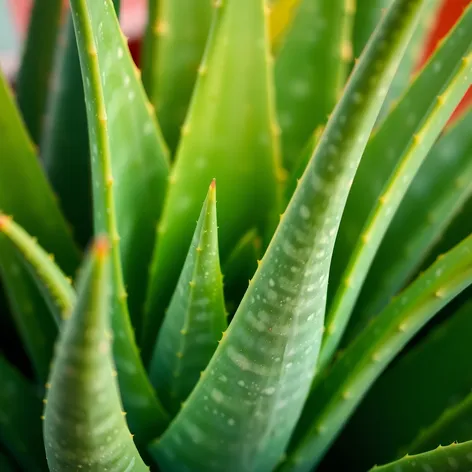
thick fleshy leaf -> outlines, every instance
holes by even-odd
[[[92,224],[92,193],[89,145],[87,130],[87,122],[83,86],[74,27],[71,15],[67,16],[67,24],[62,32],[58,42],[57,57],[46,112],[43,134],[40,145],[41,153],[49,180],[54,189],[66,218],[71,223],[75,239],[84,247],[88,244],[93,233]],[[119,12],[120,0],[113,0],[115,8]]]
[[[297,8],[301,2],[301,0],[268,0],[270,5],[269,10],[270,15],[269,20],[269,28],[270,38],[272,45],[272,50],[277,50],[281,42],[288,30],[295,15]]]
[[[343,88],[352,54],[351,39],[351,27],[354,11],[354,2],[342,0],[302,0],[278,53],[275,64],[274,73],[278,117],[280,121],[283,164],[288,171],[292,171],[303,148],[313,131],[319,126],[325,124],[337,101]]]
[[[156,343],[150,366],[150,378],[166,408],[173,412],[178,411],[182,402],[187,398],[212,356],[223,333],[227,327],[221,270],[219,261],[216,210],[216,188],[213,180],[203,206],[189,251],[176,289],[172,298]]]
[[[454,110],[472,82],[472,56],[469,51],[472,44],[472,6],[470,6],[449,36],[397,106],[370,140],[353,183],[341,224],[330,274],[330,283],[334,292],[330,302],[320,362],[322,366],[327,364],[336,350],[375,254],[408,188],[432,146]],[[378,155],[384,155],[384,159],[379,159]]]
[[[33,141],[39,143],[52,72],[58,33],[61,25],[61,13],[63,5],[63,0],[36,0],[33,5],[21,65],[16,81],[17,102],[20,109],[26,126]]]
[[[41,248],[34,239],[8,217],[0,213],[0,232],[8,238],[18,251],[20,258],[29,270],[34,280],[48,305],[50,311],[58,324],[64,318],[68,317],[75,301],[75,294],[71,284],[71,280],[66,277],[61,270],[54,262],[53,257]]]
[[[135,446],[123,414],[111,349],[109,295],[110,291],[109,250],[107,239],[98,239],[87,258],[78,282],[78,299],[70,319],[66,322],[59,339],[49,381],[44,416],[44,435],[46,452],[49,469],[54,472],[119,470],[148,471]]]
[[[72,275],[78,265],[79,255],[65,221],[60,213],[52,192],[42,171],[33,146],[24,127],[4,77],[0,74],[0,159],[0,210],[13,216],[18,223],[38,238],[40,244],[56,256],[57,260],[66,273]],[[18,330],[38,376],[44,381],[47,375],[49,362],[56,331],[53,320],[26,270],[11,249],[10,243],[3,238],[0,242],[0,266],[12,311]]]
[[[211,0],[149,0],[148,5],[148,23],[143,48],[142,64],[143,76],[143,82],[151,102],[154,106],[166,141],[172,152],[176,150],[183,124],[195,83],[198,68],[202,58],[210,27],[213,10]]]
[[[328,455],[335,457],[347,456],[355,464],[354,471],[364,471],[375,464],[385,463],[400,457],[407,452],[415,452],[409,446],[423,429],[435,422],[442,413],[462,399],[470,392],[472,384],[472,372],[468,367],[468,362],[472,355],[472,345],[469,341],[472,328],[472,302],[458,305],[457,312],[433,329],[416,345],[391,366],[371,388]],[[470,299],[472,292],[471,287],[457,297],[457,301]],[[454,309],[449,305],[441,311]],[[446,314],[440,313],[436,317],[440,319]],[[358,436],[361,428],[363,432],[362,437]],[[436,447],[439,443],[430,447]]]
[[[32,386],[4,357],[0,355],[0,377],[1,381],[0,396],[0,443],[5,446],[15,459],[25,470],[33,472],[42,472],[47,468],[45,459],[40,417],[42,410],[41,398],[37,394]]]
[[[353,332],[359,332],[369,319],[376,314],[388,303],[389,299],[403,287],[419,267],[428,253],[472,194],[472,110],[448,130],[431,151],[414,179],[390,225],[376,255],[359,297],[357,308],[353,316],[353,323],[349,327],[349,337],[354,336]]]
[[[442,257],[417,279],[376,318],[363,331],[348,347],[335,362],[331,369],[325,370],[323,375],[318,379],[304,407],[301,419],[297,426],[288,453],[288,458],[280,471],[309,471],[320,461],[356,408],[365,394],[391,361],[429,320],[452,299],[472,283],[472,235]]]
[[[457,444],[454,443],[445,447],[439,446],[434,450],[424,453],[410,456],[408,455],[399,460],[383,466],[372,468],[370,472],[412,472],[429,471],[452,472],[469,472],[472,462],[472,441]]]
[[[129,288],[145,283],[146,265],[149,261],[155,220],[159,213],[159,203],[164,191],[167,166],[153,111],[147,107],[144,91],[135,73],[130,55],[122,36],[111,0],[97,2],[92,0],[72,0],[71,5],[78,42],[79,52],[84,80],[92,158],[92,173],[93,177],[95,232],[109,234],[112,248],[112,324],[115,335],[114,350],[120,388],[130,427],[136,435],[138,443],[145,442],[159,433],[166,424],[167,416],[163,410],[148,379],[137,348],[129,315],[121,262],[123,257],[124,273],[131,279],[136,276]],[[131,251],[138,246],[140,251]]]
[[[212,178],[217,178],[219,190],[218,209],[225,217],[219,228],[220,255],[224,260],[237,242],[247,230],[255,227],[263,234],[275,226],[279,200],[277,180],[277,148],[275,136],[277,129],[272,112],[273,102],[270,74],[271,70],[265,8],[265,0],[225,0],[214,3],[215,16],[204,58],[199,69],[199,75],[172,172],[164,212],[158,228],[158,238],[152,263],[151,276],[146,307],[145,329],[142,348],[144,358],[148,359],[154,341],[182,267],[201,206],[201,200]]]
[[[371,44],[352,76],[344,96],[339,103],[312,158],[247,291],[227,331],[203,375],[182,409],[161,438],[149,447],[165,470],[176,471],[185,468],[213,471],[220,470],[237,471],[272,470],[281,458],[300,413],[313,378],[322,332],[329,266],[337,230],[352,178],[387,89],[417,19],[423,1],[398,0],[377,31],[377,42]]]

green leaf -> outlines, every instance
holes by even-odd
[[[423,452],[440,444],[449,444],[456,441],[467,441],[470,436],[470,423],[472,416],[472,394],[470,394],[458,404],[445,411],[434,424],[422,431],[412,444],[407,448],[412,452]]]
[[[205,194],[207,183],[216,177],[219,187],[219,210],[225,219],[219,230],[219,237],[221,256],[223,261],[246,231],[255,227],[263,234],[275,225],[279,201],[277,178],[277,145],[274,135],[276,128],[273,116],[273,91],[271,87],[271,70],[264,0],[226,0],[214,3],[217,8],[205,55],[199,70],[199,74],[170,180],[164,212],[158,228],[158,238],[153,259],[146,308],[144,337],[142,345],[144,358],[148,359],[159,327],[181,270],[201,206],[201,196]]]
[[[377,31],[377,41],[366,51],[331,119],[312,159],[290,203],[226,334],[220,343],[207,368],[182,409],[161,438],[150,445],[151,453],[158,459],[160,466],[171,472],[196,467],[209,471],[237,471],[272,470],[281,458],[300,413],[312,380],[322,333],[329,264],[340,219],[352,178],[385,94],[420,11],[422,1],[398,0]]]
[[[388,302],[390,298],[402,288],[420,266],[426,256],[468,199],[472,193],[472,110],[453,126],[449,128],[429,154],[409,188],[378,250],[359,297],[357,309],[353,316],[355,326],[349,325],[349,338],[353,337],[355,331],[359,332],[369,319],[378,313]]]
[[[468,441],[460,444],[454,444],[444,447],[439,446],[434,450],[421,454],[410,456],[406,456],[399,460],[383,466],[371,468],[371,472],[395,472],[399,471],[404,472],[436,471],[447,472],[469,472],[472,461],[472,441]]]
[[[302,0],[278,53],[275,64],[274,75],[277,103],[277,109],[282,135],[282,148],[283,164],[291,172],[298,157],[314,129],[326,122],[341,94],[347,74],[347,67],[351,59],[352,51],[350,39],[354,5],[352,1],[338,0]]]
[[[392,360],[412,338],[438,311],[463,290],[472,283],[472,235],[433,264],[422,276],[416,280],[377,317],[363,331],[348,347],[330,369],[325,371],[315,384],[306,403],[288,452],[288,458],[280,471],[309,471],[324,455],[368,390]]]
[[[173,153],[176,149],[180,136],[180,130],[185,118],[197,75],[198,67],[201,61],[210,27],[212,15],[212,0],[149,0],[148,5],[148,23],[143,48],[142,68],[143,72],[143,82],[151,102],[154,106],[166,140]]]
[[[165,427],[167,416],[159,402],[148,379],[137,348],[128,310],[124,281],[128,283],[130,291],[140,283],[144,285],[154,232],[154,226],[159,214],[159,203],[162,199],[165,188],[167,165],[153,111],[146,106],[145,93],[136,76],[130,55],[122,36],[111,0],[97,2],[90,0],[72,0],[71,5],[78,42],[82,71],[84,79],[91,147],[95,228],[96,233],[109,233],[112,249],[112,323],[115,336],[114,351],[121,393],[131,429],[135,432],[138,443],[145,442],[156,435]],[[137,293],[135,289],[133,297],[136,303]]]
[[[472,41],[472,5],[465,12],[460,21],[397,106],[370,140],[353,183],[341,224],[330,275],[330,284],[336,289],[330,301],[320,362],[321,367],[327,364],[336,350],[375,254],[409,186],[448,119],[472,82],[472,57],[469,52]],[[379,159],[378,155],[385,155],[384,159]]]
[[[472,383],[472,372],[468,367],[469,360],[472,355],[472,346],[469,341],[472,328],[472,301],[462,305],[450,316],[431,331],[384,373],[369,391],[349,422],[330,454],[343,455],[347,453],[345,447],[349,449],[349,458],[356,464],[355,471],[364,471],[376,463],[383,463],[396,459],[406,452],[416,452],[407,446],[419,435],[420,431],[433,423],[449,407],[456,404],[470,392]],[[469,299],[472,292],[469,287],[457,299]],[[360,427],[363,432],[361,444],[358,441]],[[442,312],[435,317],[440,319],[445,316]],[[451,303],[442,311],[451,310]],[[385,431],[388,431],[388,441],[385,440]],[[357,444],[353,449],[349,448],[353,444]]]
[[[201,371],[205,369],[215,350],[223,332],[227,328],[222,279],[219,261],[216,210],[216,194],[215,181],[213,181],[203,206],[189,251],[176,289],[173,296],[157,339],[150,366],[150,378],[164,404],[169,411],[176,412],[187,397],[199,379]]]
[[[256,229],[252,229],[247,232],[235,246],[223,265],[225,302],[230,317],[234,314],[243,297],[248,285],[248,281],[252,278],[257,268],[258,262],[262,255],[262,242]]]
[[[0,441],[9,451],[15,459],[25,470],[33,472],[41,472],[46,469],[46,465],[40,419],[42,408],[41,400],[30,384],[4,357],[0,355],[0,377],[1,381],[0,396]]]
[[[118,386],[116,381],[111,350],[109,314],[109,299],[110,277],[108,259],[109,248],[106,239],[98,239],[91,250],[78,283],[78,299],[71,316],[60,335],[48,387],[44,419],[44,437],[49,470],[61,472],[81,470],[88,471],[121,470],[145,471],[149,470],[140,457],[127,426],[122,410]]]
[[[75,301],[75,293],[71,285],[71,280],[66,277],[61,270],[54,262],[53,257],[37,244],[35,239],[25,232],[23,228],[16,224],[11,219],[0,213],[0,233],[6,236],[15,247],[22,261],[29,270],[39,289],[44,297],[50,311],[59,325],[62,319],[68,317]]]
[[[60,213],[52,192],[42,171],[33,146],[24,127],[4,77],[0,74],[0,147],[0,209],[4,212],[10,214],[29,232],[37,237],[41,245],[54,254],[62,268],[69,274],[73,274],[79,260],[79,255],[71,237],[65,221]],[[17,256],[11,253],[11,244],[2,238],[0,242],[0,266],[4,283],[6,287],[15,322],[38,377],[44,381],[48,371],[49,361],[56,330],[51,316],[44,304],[26,269],[22,268]]]
[[[55,54],[56,41],[61,24],[61,13],[63,5],[63,0],[36,0],[33,5],[28,29],[28,33],[24,48],[22,60],[16,83],[17,101],[27,128],[32,139],[35,143],[39,143],[51,75]]]

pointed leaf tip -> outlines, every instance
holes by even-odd
[[[106,235],[99,235],[96,239],[93,246],[93,251],[98,259],[101,260],[105,259],[108,255],[110,250],[110,246],[108,238]],[[1,216],[0,218],[0,227],[1,225]]]
[[[0,214],[0,231],[3,231],[9,224],[12,218],[4,214]]]

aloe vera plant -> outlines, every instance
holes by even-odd
[[[468,7],[426,65],[413,77],[415,60],[440,3],[436,0],[365,1],[311,0],[149,0],[149,21],[143,47],[143,76],[134,64],[119,24],[119,1],[71,0],[67,20],[60,24],[61,2],[36,2],[17,85],[17,102],[4,77],[0,76],[0,218],[1,325],[15,331],[0,337],[0,469],[34,471],[293,472],[341,470],[360,471],[471,471],[472,379],[468,369],[472,273],[472,179],[471,110],[451,125],[448,120],[472,83],[472,6]],[[7,338],[20,339],[25,355],[8,345]],[[449,371],[442,357],[456,363]],[[434,388],[440,373],[446,380]]]

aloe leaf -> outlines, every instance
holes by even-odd
[[[283,165],[291,172],[298,157],[314,129],[324,124],[340,96],[347,74],[347,67],[351,59],[352,51],[350,40],[354,6],[353,2],[342,0],[302,0],[298,8],[290,28],[286,35],[276,58],[274,76],[277,101],[277,109],[281,130]]]
[[[124,282],[128,292],[128,300],[133,326],[139,332],[149,264],[154,244],[156,223],[159,219],[167,184],[168,168],[168,155],[152,108],[149,104],[118,22],[111,1],[101,2],[86,1],[80,7],[87,16],[90,27],[90,37],[78,37],[79,52],[81,56],[86,98],[91,108],[99,106],[92,85],[92,79],[89,65],[92,60],[96,59],[99,75],[100,99],[103,103],[103,113],[98,121],[104,122],[111,158],[104,168],[98,158],[98,135],[91,138],[92,176],[99,188],[94,190],[96,204],[94,212],[95,229],[101,231],[118,232],[120,239],[119,245],[123,269]],[[116,227],[112,229],[106,215],[110,202],[101,201],[104,186],[108,186],[107,191],[113,199]],[[88,47],[95,47],[96,56],[84,55]],[[100,179],[94,167],[102,166]],[[139,243],[139,251],[132,250]]]
[[[297,9],[301,2],[301,0],[273,0],[269,2],[269,29],[270,39],[272,46],[272,50],[277,50],[291,24],[296,13]]]
[[[257,268],[258,261],[262,256],[262,241],[256,229],[251,229],[240,240],[229,255],[223,265],[224,285],[225,302],[230,317],[234,314],[248,286],[248,282],[253,276]]]
[[[4,77],[0,73],[0,131],[2,137],[0,141],[0,209],[13,216],[18,223],[38,238],[40,244],[55,255],[59,263],[68,274],[73,274],[80,258],[66,224],[59,210],[53,194],[42,171],[33,146],[24,127]],[[39,378],[45,380],[48,370],[49,362],[56,331],[53,320],[42,300],[27,271],[23,268],[16,254],[12,254],[10,243],[3,238],[0,242],[0,267],[17,328]]]
[[[454,443],[445,447],[439,446],[434,450],[413,456],[408,455],[397,461],[378,467],[372,468],[370,472],[395,472],[399,471],[404,472],[435,471],[448,472],[469,472],[472,461],[472,441],[457,444]]]
[[[347,425],[340,439],[330,452],[333,456],[347,454],[343,444],[348,447],[350,459],[356,464],[355,470],[364,471],[375,463],[384,463],[400,457],[402,452],[416,452],[407,446],[419,435],[420,431],[433,423],[443,412],[463,399],[471,389],[472,381],[472,373],[468,367],[468,360],[472,355],[472,346],[469,341],[472,328],[472,301],[459,306],[454,313],[432,330],[383,374],[371,388]],[[458,301],[462,298],[469,299],[472,292],[470,288],[457,297]],[[348,446],[357,443],[360,427],[363,431],[362,440],[354,449]],[[450,304],[442,311],[451,310]],[[442,319],[443,314],[439,313],[436,318]],[[389,440],[385,441],[386,430]]]
[[[110,235],[112,258],[112,324],[116,339],[113,346],[121,391],[130,426],[135,433],[139,444],[158,434],[166,424],[167,416],[159,402],[148,379],[137,348],[129,315],[123,273],[131,277],[140,269],[132,286],[143,280],[146,266],[144,256],[149,258],[154,222],[158,215],[160,199],[165,188],[166,163],[162,149],[153,111],[146,107],[144,91],[135,74],[129,53],[121,33],[111,0],[98,2],[90,0],[72,0],[71,5],[78,42],[82,71],[84,79],[91,147],[93,184],[95,205],[94,212],[96,233],[106,233]],[[132,248],[138,246],[140,251],[133,251],[134,261],[131,256]],[[122,256],[125,263],[122,272],[121,260]]]
[[[472,82],[472,57],[469,52],[472,41],[472,7],[469,7],[449,36],[397,106],[370,140],[351,189],[339,232],[329,281],[336,289],[331,301],[327,316],[326,329],[320,360],[320,367],[326,365],[336,350],[375,254],[409,186],[448,119]],[[385,155],[385,159],[378,159],[378,155]]]
[[[168,410],[173,412],[178,411],[180,405],[188,396],[200,377],[200,373],[204,370],[217,346],[219,339],[227,327],[222,278],[219,261],[216,210],[216,194],[215,181],[213,181],[203,206],[189,251],[176,289],[157,339],[150,366],[150,378],[159,396]]]
[[[392,360],[415,334],[443,307],[452,299],[472,283],[472,236],[470,236],[431,266],[426,272],[417,279],[376,318],[363,331],[347,348],[330,369],[325,371],[324,375],[318,379],[306,403],[288,452],[288,458],[280,471],[309,471],[324,455],[368,390]]]
[[[472,193],[472,110],[453,126],[448,129],[428,155],[406,194],[378,250],[359,297],[357,312],[353,315],[354,326],[350,326],[349,337],[353,337],[353,331],[359,331],[369,318],[375,315],[387,304],[389,299],[402,288],[420,266],[426,256],[458,213]]]
[[[142,345],[144,358],[148,359],[159,327],[181,270],[201,206],[201,196],[205,194],[207,183],[216,177],[219,187],[219,210],[226,218],[219,231],[221,258],[225,259],[234,246],[247,230],[255,227],[263,234],[275,225],[279,201],[277,177],[277,143],[274,135],[277,131],[273,116],[273,92],[270,85],[271,75],[264,0],[226,0],[214,3],[216,9],[214,22],[202,63],[171,176],[164,212],[158,228],[158,237],[153,258],[146,308],[144,336]]]
[[[0,355],[0,377],[1,381],[0,396],[0,442],[5,446],[15,459],[26,471],[39,472],[46,470],[46,465],[40,418],[42,410],[41,400],[31,385],[4,357]]]
[[[399,60],[418,17],[422,1],[398,0],[386,16],[377,32],[377,39],[366,52],[351,78],[344,95],[337,107],[268,248],[230,325],[204,373],[181,410],[162,437],[149,447],[163,469],[171,471],[198,467],[209,472],[219,470],[237,471],[272,470],[281,458],[300,413],[311,383],[321,341],[329,266],[335,238],[351,180]]]
[[[202,58],[212,18],[212,0],[149,0],[148,5],[148,23],[143,48],[143,58],[142,62],[143,76],[143,82],[151,102],[154,106],[166,141],[173,153],[177,146],[180,136],[180,130],[185,118],[197,75],[198,67]]]
[[[0,213],[0,233],[4,234],[13,244],[19,253],[22,260],[26,265],[30,271],[46,301],[49,309],[58,324],[69,315],[75,300],[75,293],[71,285],[71,280],[66,277],[61,270],[54,262],[53,256],[42,249],[30,235],[8,217]]]
[[[63,0],[36,0],[33,5],[30,18],[27,37],[24,48],[22,60],[16,83],[17,102],[20,109],[26,126],[33,141],[39,143],[51,75],[55,54],[56,41],[61,24],[61,15],[63,4]]]
[[[110,283],[108,243],[106,239],[97,239],[86,262],[78,282],[78,299],[70,319],[66,322],[59,339],[49,381],[44,416],[44,435],[47,461],[51,471],[76,471],[119,470],[148,471],[135,446],[123,415],[111,350],[109,295]]]

